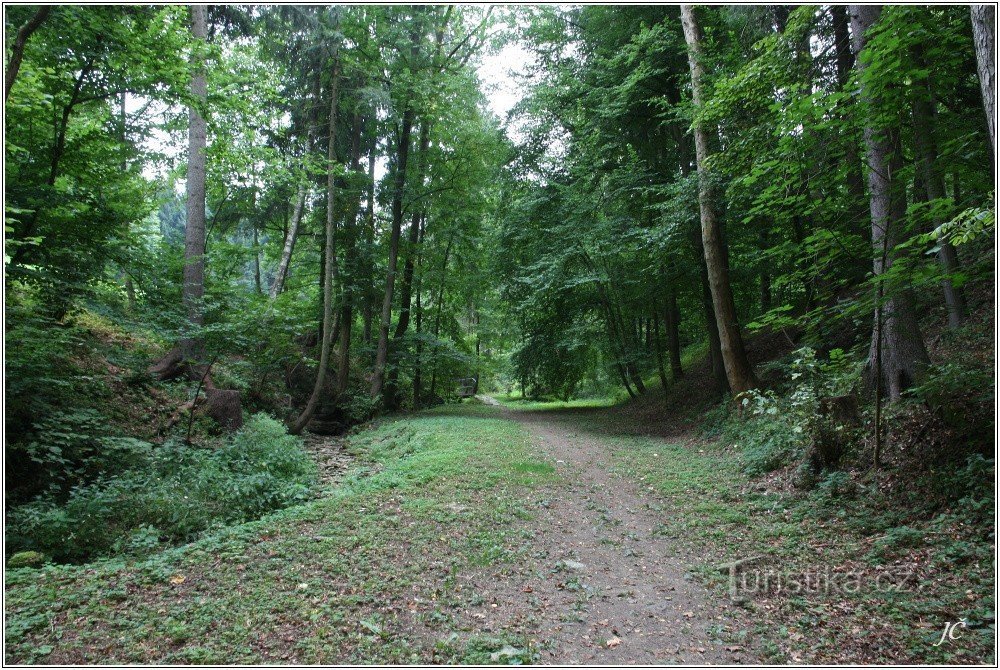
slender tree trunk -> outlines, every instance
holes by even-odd
[[[664,364],[664,360],[663,351],[664,349],[661,337],[659,316],[654,308],[653,315],[654,340],[655,344],[654,349],[657,372],[661,382],[661,387],[665,392],[669,386],[669,381]]]
[[[996,119],[996,56],[995,35],[996,7],[992,5],[971,5],[971,14],[973,33],[982,98],[992,150],[993,164],[995,173],[996,149],[995,133]]]
[[[737,396],[757,386],[755,375],[747,357],[736,316],[736,311],[725,259],[726,254],[720,224],[717,218],[710,177],[706,172],[705,166],[709,153],[709,132],[700,121],[694,128],[696,155],[699,177],[699,199],[705,260],[719,334],[722,357],[731,391]],[[702,90],[704,75],[702,63],[701,34],[691,5],[681,5],[681,14],[684,33],[689,49],[689,65],[691,70],[693,103],[696,111],[704,105]]]
[[[410,310],[415,262],[418,252],[420,224],[423,210],[414,203],[411,222],[407,242],[407,255],[400,287],[400,312],[393,335],[393,340],[398,340],[404,336],[408,328],[410,319]],[[426,165],[426,155],[429,143],[429,122],[425,121],[422,125],[418,145],[416,180],[417,185],[422,183]]]
[[[388,353],[388,347],[395,279],[397,268],[403,211],[403,201],[406,182],[406,172],[414,114],[412,108],[407,108],[403,115],[394,180],[394,191],[392,205],[392,226],[390,238],[386,285],[381,314],[379,336],[376,352],[376,358],[371,390],[371,398],[381,398],[383,391],[385,369]]]
[[[274,300],[283,290],[287,278],[292,256],[309,191],[309,176],[304,174],[298,186],[291,217],[286,231],[283,249],[276,275],[269,292],[270,298]],[[303,170],[306,166],[306,161],[314,148],[314,138],[316,119],[317,115],[315,110],[319,103],[319,91],[320,83],[318,74],[313,80],[311,100],[313,111],[307,115],[308,123],[303,158]]]
[[[353,327],[355,293],[353,288],[357,268],[356,259],[357,222],[361,207],[361,193],[353,203],[353,211],[348,212],[345,221],[345,267],[348,273],[345,282],[343,305],[341,312],[338,374],[337,381],[337,394],[338,400],[347,390],[349,385],[351,340]],[[355,109],[352,125],[350,165],[352,172],[360,174],[362,119],[360,113]]]
[[[762,311],[767,312],[771,307],[771,287],[770,260],[765,256],[770,247],[769,232],[765,225],[761,225],[759,233],[759,245],[760,253],[763,258],[761,263],[759,272],[760,286],[760,302]]]
[[[371,259],[372,248],[374,243],[374,202],[375,180],[375,148],[373,144],[368,157],[368,189],[365,238],[366,244],[366,265],[365,269],[367,288],[363,310],[363,331],[362,338],[365,344],[369,345],[372,341],[373,306],[374,298],[373,276],[374,268]]]
[[[207,130],[206,122],[197,106],[207,104],[207,84],[202,55],[196,51],[192,58],[193,75],[190,87],[192,98],[197,102],[189,110],[189,151],[187,177],[187,220],[185,232],[185,263],[183,277],[182,299],[190,326],[197,332],[204,324],[203,308],[206,236],[205,219],[206,171],[205,154]],[[197,42],[204,43],[207,38],[207,8],[203,5],[191,5],[192,35]],[[200,361],[203,356],[201,334],[196,332],[188,335],[181,342],[181,356],[190,361]]]
[[[119,108],[120,140],[124,152],[127,141],[127,116],[126,109],[127,95],[123,90],[119,97]],[[127,309],[130,314],[134,313],[136,308],[136,296],[134,286],[131,275],[125,270],[124,285],[127,301]],[[128,168],[127,162],[124,158],[120,166],[123,174],[127,172]]]
[[[334,336],[334,312],[333,305],[334,279],[337,272],[336,245],[335,180],[334,163],[336,159],[336,127],[339,92],[340,64],[338,59],[334,64],[331,94],[327,159],[327,204],[324,251],[322,332],[320,346],[320,356],[315,383],[311,394],[303,411],[289,429],[290,434],[299,434],[310,421],[318,405],[326,379],[331,347]]]
[[[939,202],[947,197],[944,180],[938,160],[937,148],[934,136],[935,119],[933,91],[929,80],[918,80],[915,86],[913,109],[913,127],[914,145],[917,163],[917,171],[928,200]],[[955,248],[947,239],[939,239],[938,243],[939,249],[937,256],[945,275],[941,283],[948,315],[949,327],[955,329],[962,325],[966,314],[965,300],[961,290],[952,283],[951,276],[959,270],[959,264]],[[944,218],[939,215],[934,218],[933,224],[935,228],[944,223]],[[915,54],[918,64],[923,65],[923,51],[918,49]]]
[[[834,31],[834,42],[836,57],[836,66],[838,86],[842,91],[846,89],[851,71],[854,66],[854,57],[851,47],[848,26],[848,20],[847,8],[842,5],[831,5],[830,9]],[[865,200],[865,190],[862,163],[857,144],[852,135],[847,138],[845,145],[846,179],[849,194],[860,210]],[[857,225],[854,230],[863,238],[868,234],[863,225]]]
[[[667,303],[665,311],[665,327],[667,343],[667,351],[671,372],[671,378],[674,383],[684,376],[681,363],[679,329],[680,325],[680,313],[677,303],[676,292],[672,291],[667,295]]]
[[[418,267],[416,280],[415,293],[415,331],[417,336],[415,358],[413,381],[413,405],[414,409],[419,409],[421,405],[422,385],[422,368],[423,342],[421,338],[422,330],[423,312],[421,298],[421,292],[422,276]],[[422,263],[422,258],[418,256],[417,260],[418,266]]]
[[[871,346],[869,376],[878,390],[885,389],[892,400],[899,399],[904,391],[922,377],[929,360],[921,335],[909,289],[888,287],[888,298],[878,302]],[[898,130],[877,128],[870,124],[864,128],[869,170],[868,176],[872,225],[872,242],[876,252],[874,271],[877,280],[891,267],[900,226],[906,210],[905,187],[899,174],[903,166],[901,146]],[[850,14],[856,56],[863,51],[867,43],[866,33],[878,19],[881,11],[880,6],[850,5]],[[862,89],[862,99],[870,108],[878,108],[878,102],[869,91]],[[857,58],[857,67],[863,70],[866,66],[864,59]],[[875,109],[871,109],[867,117],[876,118]],[[886,287],[880,282],[880,297]]]
[[[302,215],[307,194],[307,187],[304,182],[299,185],[294,207],[285,240],[281,258],[276,273],[275,279],[270,289],[270,296],[273,300],[283,291],[295,243],[297,239],[299,225]]]
[[[442,263],[442,268],[441,281],[438,290],[435,319],[433,329],[433,336],[435,341],[432,347],[432,373],[430,389],[430,396],[433,400],[436,391],[437,371],[436,357],[437,349],[437,342],[440,332],[440,327],[443,305],[443,299],[447,275],[448,262],[454,239],[454,232],[449,237]],[[522,383],[522,394],[524,391],[524,386]]]
[[[83,85],[94,70],[94,60],[92,59],[83,65],[75,80],[73,90],[69,101],[62,109],[61,115],[55,126],[55,141],[50,155],[49,166],[49,172],[46,184],[50,189],[55,186],[59,173],[59,169],[65,150],[68,127],[72,111],[79,102]],[[38,207],[31,213],[18,237],[22,239],[30,237],[34,234],[42,207]],[[15,251],[11,260],[10,266],[18,266],[22,264],[32,245],[19,245]]]
[[[26,43],[28,39],[41,25],[51,11],[51,6],[45,5],[39,7],[33,16],[19,28],[15,38],[5,75],[4,86],[4,100],[6,101],[20,68]]]

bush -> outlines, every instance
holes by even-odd
[[[726,441],[737,444],[743,449],[744,470],[751,476],[758,476],[776,470],[803,457],[810,446],[816,441],[822,427],[821,402],[824,397],[841,395],[851,388],[859,373],[859,366],[839,350],[831,350],[828,361],[820,361],[812,349],[805,348],[795,352],[787,370],[787,377],[793,382],[786,394],[780,396],[772,391],[751,391],[742,398],[742,419],[731,412],[716,411],[708,413],[708,420],[702,431],[708,433],[721,432]]]
[[[43,552],[59,561],[74,562],[109,553],[144,553],[164,542],[186,542],[212,526],[242,522],[307,499],[316,478],[316,468],[296,437],[287,434],[282,424],[263,414],[253,416],[228,444],[215,452],[171,442],[158,449],[144,466],[73,488],[64,502],[49,494],[11,511],[7,545],[11,551],[34,550]]]

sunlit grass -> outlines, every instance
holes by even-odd
[[[512,394],[500,394],[491,396],[503,405],[512,409],[531,411],[545,411],[571,409],[604,408],[617,404],[617,399],[608,397],[572,399],[568,401],[531,400]]]

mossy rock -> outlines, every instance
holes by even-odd
[[[11,569],[25,567],[36,567],[45,563],[47,559],[45,555],[36,551],[22,551],[14,554],[8,559],[7,567]]]

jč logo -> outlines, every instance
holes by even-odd
[[[958,632],[960,628],[967,628],[967,622],[964,618],[956,622],[946,622],[940,640],[932,646],[939,647],[947,641],[953,641],[959,638]]]

